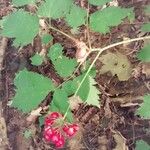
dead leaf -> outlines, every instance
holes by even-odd
[[[119,80],[121,81],[125,81],[129,79],[131,75],[132,71],[131,64],[127,57],[119,52],[114,53],[110,52],[108,53],[104,55],[103,55],[99,58],[102,63],[104,64],[100,70],[100,74],[103,74],[107,72],[111,72],[112,76],[117,75]]]
[[[84,102],[79,98],[81,97],[78,96],[73,96],[69,98],[69,101],[71,110],[73,110],[78,109],[79,105],[80,104]]]
[[[126,140],[121,134],[119,131],[113,131],[114,133],[113,137],[114,137],[116,143],[116,147],[112,150],[128,150],[128,148],[126,144]]]

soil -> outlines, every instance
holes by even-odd
[[[150,145],[150,120],[145,120],[135,114],[138,105],[133,105],[142,102],[142,96],[147,93],[150,93],[150,72],[148,68],[150,68],[150,64],[140,63],[136,58],[136,53],[143,45],[143,41],[141,42],[134,42],[124,47],[119,46],[109,51],[118,51],[127,56],[132,64],[134,69],[132,77],[126,81],[119,81],[116,76],[112,76],[108,73],[103,75],[97,74],[96,78],[97,86],[101,92],[101,109],[95,108],[97,107],[80,105],[78,109],[74,111],[75,117],[81,126],[81,130],[74,139],[68,140],[63,150],[126,150],[127,148],[130,150],[134,150],[136,141],[142,139]],[[64,80],[58,76],[50,62],[38,67],[31,65],[30,57],[37,51],[41,50],[38,37],[35,40],[33,45],[28,45],[18,52],[16,48],[12,46],[12,40],[9,39],[4,53],[2,69],[1,70],[0,93],[2,105],[2,116],[4,120],[3,126],[6,122],[6,135],[4,132],[6,144],[1,150],[49,150],[56,149],[51,145],[47,144],[42,137],[42,128],[40,128],[37,121],[30,123],[26,121],[27,116],[28,116],[13,108],[9,107],[11,100],[15,94],[15,89],[13,81],[16,73],[20,70],[25,67],[31,70],[42,74],[50,78],[54,79],[56,83],[60,83]],[[134,38],[145,34],[140,31],[140,23],[147,22],[148,18],[145,17],[143,11],[143,7],[150,3],[150,0],[118,0],[120,6],[125,7],[135,7],[136,21],[131,26],[127,21],[112,29],[111,33],[104,36],[97,33],[90,32],[92,47],[103,47],[113,42],[117,42],[124,37]],[[64,47],[66,56],[75,57],[76,48],[75,44],[62,35],[61,35],[56,32],[50,31],[54,38],[54,43],[57,42],[61,43]],[[12,9],[8,0],[0,0],[0,18],[12,12]],[[52,24],[66,33],[71,33],[69,28],[63,21],[57,20],[59,21],[53,21]],[[85,33],[86,29],[81,26],[80,33],[74,37],[86,42]],[[32,130],[32,137],[26,138],[23,133],[28,130]],[[97,72],[99,70],[102,64],[97,60],[96,65]],[[95,56],[95,53],[88,58],[92,61]],[[98,8],[92,7],[90,9],[91,12]],[[47,101],[52,96],[48,95],[45,101]],[[77,0],[76,3],[80,5],[81,1]],[[121,146],[118,148],[119,143]]]

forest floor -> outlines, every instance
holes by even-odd
[[[66,143],[64,150],[134,150],[136,141],[142,139],[150,145],[150,132],[146,132],[150,130],[150,120],[145,120],[134,114],[138,106],[137,103],[142,102],[142,96],[147,93],[150,93],[150,64],[146,63],[142,63],[136,59],[136,52],[143,46],[143,42],[139,42],[135,42],[127,45],[115,47],[109,51],[118,51],[129,58],[132,66],[134,68],[133,75],[128,81],[119,81],[116,76],[112,76],[109,73],[101,75],[98,72],[96,76],[97,86],[101,92],[101,107],[100,109],[93,106],[87,106],[81,105],[74,113],[75,116],[80,124],[82,124],[82,129],[76,136],[76,137]],[[0,41],[1,45],[5,43],[5,49],[1,71],[2,71],[0,78],[0,96],[2,101],[0,101],[0,137],[6,142],[8,146],[6,149],[13,150],[48,150],[55,149],[53,146],[46,144],[42,137],[41,129],[36,121],[33,125],[26,121],[27,116],[15,109],[8,106],[9,102],[15,94],[15,90],[13,82],[16,73],[23,68],[26,67],[30,70],[37,72],[54,79],[59,83],[62,83],[61,78],[57,76],[50,62],[45,65],[38,67],[31,65],[30,58],[36,51],[40,51],[40,45],[38,45],[38,37],[35,41],[33,45],[26,46],[19,54],[17,49],[11,46],[12,42],[11,40],[6,40],[2,42],[3,38],[1,36]],[[125,37],[134,38],[139,36],[143,36],[139,29],[140,29],[140,24],[147,20],[142,12],[142,8],[148,4],[150,4],[150,0],[118,0],[120,6],[125,7],[134,7],[135,9],[136,19],[135,24],[129,26],[128,22],[123,23],[117,27],[112,29],[111,33],[104,36],[91,32],[90,34],[93,47],[103,47],[113,42],[118,41],[118,37]],[[75,55],[76,48],[72,42],[65,37],[60,36],[57,32],[51,32],[56,42],[63,44],[66,56],[74,57]],[[8,0],[0,0],[0,17],[4,16],[12,11]],[[62,22],[53,21],[53,25],[66,33],[70,32],[70,29]],[[81,28],[80,34],[76,35],[76,38],[84,41],[85,35],[85,29]],[[23,133],[28,130],[31,130],[33,134],[32,137],[26,138]],[[97,73],[102,65],[98,60],[96,64]],[[93,60],[94,54],[88,59]]]

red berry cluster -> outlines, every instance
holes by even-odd
[[[65,137],[70,137],[74,136],[77,131],[79,130],[79,126],[76,124],[67,124],[59,126],[59,122],[63,117],[60,113],[56,112],[52,112],[52,113],[48,115],[45,119],[44,124],[44,138],[47,142],[51,142],[50,141],[58,148],[62,148],[64,146],[65,142]]]

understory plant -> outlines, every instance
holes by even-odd
[[[63,82],[58,85],[54,80],[41,74],[29,70],[25,68],[17,73],[14,82],[16,89],[16,93],[12,101],[11,106],[16,108],[24,113],[29,113],[39,108],[43,109],[40,105],[45,99],[48,94],[51,93],[52,99],[47,106],[48,106],[48,111],[45,120],[44,136],[47,141],[52,140],[56,147],[62,147],[64,144],[64,140],[60,134],[60,133],[65,132],[66,136],[71,136],[79,130],[77,124],[73,123],[75,119],[73,115],[72,111],[77,104],[82,103],[100,108],[100,92],[95,85],[97,84],[94,78],[96,74],[95,63],[98,59],[103,63],[100,73],[103,74],[110,71],[113,76],[116,75],[120,81],[126,81],[131,77],[132,69],[129,61],[127,57],[118,52],[108,52],[109,49],[125,44],[142,40],[150,40],[150,36],[139,37],[132,39],[123,40],[115,43],[111,41],[112,44],[102,47],[96,48],[92,47],[90,36],[91,32],[103,35],[109,34],[111,30],[125,21],[128,21],[129,24],[134,22],[135,17],[134,12],[134,8],[124,8],[112,3],[112,0],[87,0],[85,6],[81,6],[73,0],[47,0],[43,1],[33,0],[12,0],[13,11],[8,15],[2,18],[0,22],[1,28],[0,34],[5,37],[12,38],[13,42],[13,45],[21,51],[23,47],[33,43],[33,42],[37,36],[41,39],[41,46],[42,48],[40,52],[36,52],[30,59],[32,65],[39,67],[49,61],[53,66],[57,75],[63,79]],[[56,40],[51,33],[56,32],[60,36],[68,38],[73,43],[77,50],[74,58],[67,57],[64,53],[64,48],[61,43],[52,42]],[[144,95],[144,101],[138,109],[136,113],[149,120],[150,116],[150,111],[149,107],[150,103],[150,95]],[[143,48],[138,52],[137,57],[141,62],[150,62],[150,44],[145,44]],[[53,25],[53,21],[60,22],[58,21],[63,21],[70,30],[69,34],[64,32]],[[80,31],[81,26],[87,30],[87,41],[82,41],[75,37]],[[150,21],[141,25],[141,32],[150,32]],[[142,9],[148,16],[150,12],[150,5]],[[91,63],[89,57],[93,53],[97,53],[94,59]],[[92,6],[98,7],[94,12],[89,11]],[[80,74],[76,72],[80,69]],[[59,129],[61,132],[55,132]],[[107,50],[106,54],[102,53]],[[118,65],[114,67],[117,62]]]

